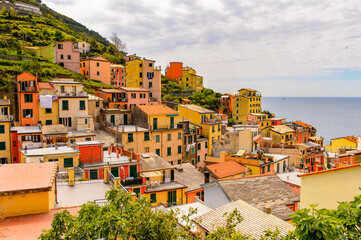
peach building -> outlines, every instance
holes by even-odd
[[[69,70],[79,73],[80,71],[79,67],[80,57],[79,49],[72,43],[74,42],[67,41],[65,42],[59,42],[54,44],[54,48],[53,52],[54,56],[54,62],[59,64],[61,66]]]
[[[128,109],[132,109],[136,106],[143,105],[148,105],[150,104],[149,97],[149,90],[140,88],[123,87],[119,88],[119,89],[125,92],[128,100]]]
[[[110,61],[100,56],[96,56],[87,59],[80,62],[80,73],[84,75],[86,77],[90,79],[93,79],[98,80],[104,83],[104,84],[111,85],[111,70]]]
[[[111,85],[117,87],[125,87],[125,68],[123,65],[117,64],[112,64],[110,65],[111,69]]]

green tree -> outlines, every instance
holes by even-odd
[[[61,31],[57,30],[56,30],[54,34],[54,39],[57,41],[61,41],[65,38],[64,37]]]
[[[271,112],[267,110],[262,111],[262,114],[267,114],[269,117],[270,118],[274,117],[273,116]]]

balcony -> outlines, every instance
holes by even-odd
[[[207,124],[218,124],[216,123],[220,124],[221,122],[216,119],[202,119],[202,122],[200,123]]]
[[[290,142],[297,141],[297,138],[287,138],[286,137],[285,142]]]
[[[87,96],[87,93],[85,92],[77,92],[79,93],[73,92],[62,92],[58,95],[64,97],[70,96],[68,97],[80,96],[78,97],[83,97]]]
[[[109,102],[128,102],[128,99],[126,98],[114,98]]]
[[[3,122],[8,121],[12,121],[13,119],[13,115],[0,115],[0,121],[5,121]]]
[[[154,130],[152,131],[156,130],[160,130],[158,131],[164,130],[168,130],[177,129],[174,125],[168,124],[170,125],[159,125],[155,126],[153,125],[149,125],[149,129]]]
[[[136,185],[142,185],[143,183],[143,178],[141,177],[137,177],[133,178],[131,177],[124,180],[121,180],[121,184],[125,187]]]
[[[37,88],[35,87],[21,87],[20,92],[37,92]]]

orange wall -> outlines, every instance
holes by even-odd
[[[110,67],[110,62],[108,61],[102,61],[94,59],[90,60],[87,60],[81,61],[80,65],[81,65],[80,69],[80,73],[90,79],[94,79],[99,80],[106,84],[110,85],[111,72]],[[97,66],[97,63],[99,63],[99,66]],[[99,75],[96,73],[99,72]]]
[[[38,124],[39,118],[39,111],[38,102],[39,98],[38,94],[37,77],[36,77],[29,73],[25,72],[17,76],[18,85],[19,99],[19,120],[20,126],[27,126],[25,125],[35,126]],[[20,92],[21,88],[20,87],[19,81],[26,82],[24,81],[28,82],[28,86],[29,86],[29,81],[35,81],[35,87],[31,89],[29,88],[28,88],[29,92]],[[24,118],[23,115],[23,109],[32,109],[33,111],[33,118]],[[33,95],[33,101],[30,103],[25,103],[24,94],[29,94]]]
[[[80,152],[79,160],[83,162],[83,163],[87,163],[102,162],[103,160],[103,149],[101,144],[98,145],[84,146],[75,145],[74,148],[79,150]]]
[[[167,70],[165,76],[171,79],[175,79],[178,80],[178,78],[182,76],[183,63],[181,62],[170,62],[170,66],[165,70]]]

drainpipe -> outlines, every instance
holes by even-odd
[[[58,204],[59,204],[57,200],[58,200],[57,197],[57,181],[55,176],[55,203]]]

